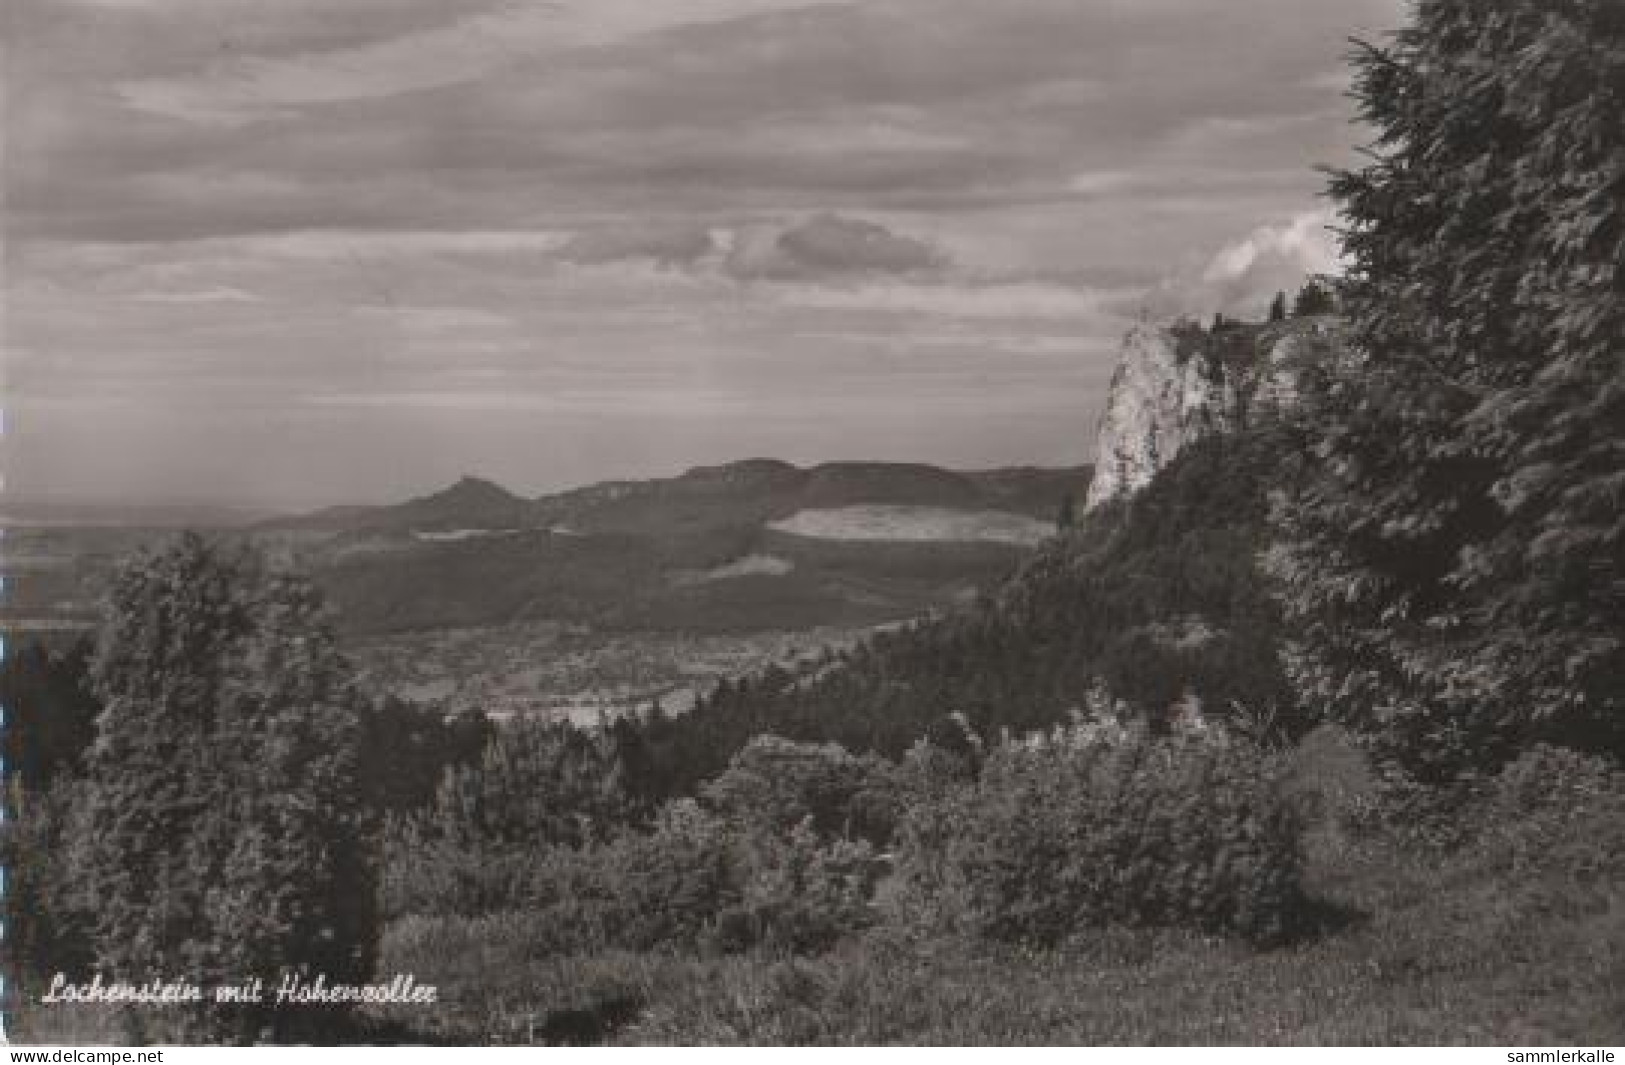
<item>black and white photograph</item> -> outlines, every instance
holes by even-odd
[[[313,1047],[1169,1047],[1479,1047],[1488,1061],[1614,1062],[1625,1039],[1625,0],[3,0],[0,43],[0,1043],[44,1047]]]

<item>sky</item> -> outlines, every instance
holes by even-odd
[[[1399,0],[56,0],[4,0],[2,304],[5,489],[21,498],[229,503],[281,507],[401,499],[473,472],[526,494],[749,457],[923,461],[961,468],[1087,462],[1120,336],[1137,316],[1260,314],[1273,292],[1338,263],[1321,166],[1347,165],[1363,138],[1346,95],[1348,38],[1376,38],[1403,18]]]

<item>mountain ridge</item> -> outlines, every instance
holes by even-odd
[[[1065,498],[1081,499],[1091,473],[1087,467],[953,471],[921,463],[842,461],[803,466],[761,457],[689,469],[676,477],[609,481],[527,499],[471,474],[438,491],[387,506],[339,508],[262,524],[251,535],[284,547],[329,592],[347,629],[376,632],[552,620],[616,629],[731,631],[884,623],[945,609],[1008,575],[1024,555],[1050,535]]]
[[[442,489],[397,503],[337,506],[259,521],[255,531],[345,534],[405,534],[453,529],[563,529],[576,532],[670,531],[746,521],[759,525],[804,510],[875,504],[932,506],[977,510],[1008,510],[1034,518],[1052,519],[1067,495],[1081,498],[1089,483],[1092,467],[1001,467],[979,470],[953,470],[927,463],[840,459],[801,467],[779,459],[754,457],[721,464],[695,466],[673,477],[609,480],[528,498],[487,479],[469,473]]]

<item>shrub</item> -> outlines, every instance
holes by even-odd
[[[906,751],[898,768],[898,779],[903,790],[905,806],[913,806],[928,797],[938,796],[975,780],[980,761],[922,738]]]
[[[637,819],[636,805],[621,785],[612,747],[603,737],[565,723],[520,719],[497,730],[488,743],[477,766],[452,766],[443,776],[427,819],[429,829],[452,839],[528,847],[557,844],[574,847],[606,838],[620,827]]]
[[[738,949],[758,944],[782,951],[805,953],[826,949],[846,934],[872,924],[874,891],[885,866],[868,842],[839,839],[829,842],[821,841],[808,818],[785,835],[756,834],[745,842],[745,878],[740,904],[719,913],[711,942],[721,950]]]
[[[991,756],[979,780],[912,809],[901,831],[898,903],[926,920],[999,940],[1049,945],[1081,929],[1117,924],[1183,926],[1236,933],[1257,941],[1276,940],[1288,932],[1301,908],[1298,821],[1278,786],[1274,765],[1253,746],[1177,738],[1003,746]]]
[[[567,851],[602,842],[639,820],[639,805],[627,792],[612,746],[605,738],[565,723],[522,721],[495,730],[475,765],[452,764],[445,772],[431,804],[423,810],[393,816],[388,824],[382,888],[384,911],[392,917],[411,913],[468,916],[536,905],[536,881],[545,865],[556,865]]]
[[[429,831],[416,817],[390,817],[385,829],[380,889],[381,912],[390,919],[411,915],[450,915],[469,916],[523,907],[531,903],[539,871],[550,858],[548,848],[518,848],[485,841],[452,838]]]
[[[835,745],[814,746],[764,736],[742,751],[728,771],[705,789],[706,807],[687,799],[666,804],[646,829],[630,824],[612,777],[596,770],[561,779],[559,768],[585,764],[570,733],[542,733],[543,744],[494,742],[481,766],[452,770],[426,815],[393,818],[388,827],[382,904],[389,916],[467,916],[522,911],[528,916],[527,938],[541,949],[570,953],[605,949],[742,949],[762,943],[794,951],[819,949],[871,920],[870,900],[883,868],[870,842],[845,838],[848,831],[889,839],[902,807],[903,788],[896,767],[877,757],[855,757]],[[503,752],[514,745],[522,752],[560,750],[559,738],[571,740],[570,757],[516,759]]]
[[[1617,765],[1604,758],[1561,747],[1537,745],[1507,765],[1496,778],[1493,793],[1496,813],[1519,816],[1526,819],[1553,816],[1570,817],[1603,804],[1617,801],[1625,792],[1625,775]]]
[[[1625,883],[1625,771],[1605,758],[1540,744],[1507,765],[1487,789],[1488,799],[1476,819],[1477,836],[1469,853],[1488,871],[1503,871],[1530,885],[1544,883],[1549,901],[1567,908],[1582,907],[1600,892],[1610,900],[1605,906],[1618,905],[1620,884]]]
[[[901,798],[895,765],[875,755],[853,755],[836,743],[809,744],[767,735],[754,738],[733,757],[727,770],[701,789],[707,806],[743,825],[783,833],[807,820],[822,835],[856,835],[876,842],[890,838],[901,812]]]
[[[538,920],[554,926],[557,949],[594,950],[610,947],[632,950],[675,949],[733,952],[761,945],[797,952],[820,950],[870,921],[869,903],[881,868],[869,844],[820,838],[808,820],[784,833],[742,828],[683,800],[664,807],[652,832],[627,834],[606,845],[550,865],[545,875],[550,903]]]
[[[607,950],[588,957],[556,951],[539,936],[535,913],[518,911],[474,917],[409,917],[391,924],[381,942],[381,965],[385,971],[412,973],[420,982],[438,989],[434,1006],[392,1005],[377,1010],[380,1017],[410,1029],[416,1039],[451,1045],[504,1045],[537,1042],[597,1042],[628,1019],[646,993],[647,971],[656,960]]]
[[[578,877],[559,877],[557,906],[569,908],[576,904],[596,915],[606,941],[637,951],[664,945],[692,946],[703,939],[722,910],[741,901],[743,878],[736,839],[723,822],[690,801],[677,801],[663,808],[651,833],[628,833],[584,856]]]
[[[463,901],[490,889],[517,903],[505,911],[496,907],[461,910],[439,906],[423,907],[416,914],[464,918],[501,916],[506,933],[535,954],[584,955],[615,949],[635,951],[736,952],[760,945],[795,953],[820,950],[872,921],[871,899],[884,866],[869,844],[859,841],[821,839],[807,820],[785,833],[743,829],[685,800],[666,805],[649,831],[629,831],[604,844],[578,849],[557,846],[532,852],[525,865],[503,865],[481,872],[474,851],[458,851],[432,875],[415,881],[420,891],[449,876],[444,893]]]

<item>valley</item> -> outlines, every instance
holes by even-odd
[[[333,606],[349,653],[383,692],[453,711],[480,708],[494,717],[537,716],[586,724],[658,700],[667,712],[681,712],[720,678],[742,676],[851,645],[877,629],[962,606],[1007,578],[1052,532],[1063,500],[1083,498],[1089,468],[957,472],[911,463],[833,463],[807,468],[758,459],[692,470],[672,479],[609,482],[527,500],[481,478],[467,477],[441,491],[391,506],[330,508],[308,514],[228,522],[216,515],[181,513],[168,523],[120,524],[117,512],[102,512],[93,525],[53,512],[9,530],[4,546],[8,591],[0,619],[9,631],[58,644],[89,630],[116,560],[195,527],[209,536],[257,546],[278,561],[310,572]]]
[[[408,701],[440,707],[450,714],[479,711],[497,721],[518,717],[566,721],[589,728],[631,711],[645,711],[655,703],[667,714],[683,713],[722,679],[751,675],[774,665],[788,669],[854,644],[873,629],[818,627],[806,630],[714,635],[635,632],[609,633],[553,622],[526,622],[503,626],[435,630],[355,638],[348,649],[364,682]]]

